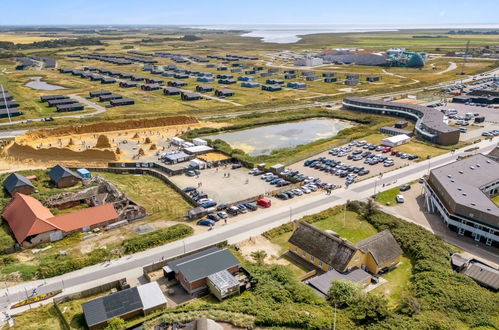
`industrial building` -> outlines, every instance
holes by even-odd
[[[428,211],[438,214],[447,227],[461,235],[472,237],[476,241],[483,242],[487,245],[499,246],[499,207],[490,199],[499,194],[499,163],[492,158],[482,154],[478,154],[451,163],[432,170],[424,185],[425,203]]]
[[[351,110],[401,117],[412,120],[416,122],[414,132],[416,136],[430,142],[442,145],[453,145],[458,143],[460,134],[459,129],[450,126],[444,123],[444,116],[440,111],[436,111],[430,108],[418,105],[393,102],[388,102],[358,97],[346,97],[343,101],[343,105],[346,109]]]

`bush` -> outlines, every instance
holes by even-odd
[[[352,319],[359,325],[364,325],[378,322],[384,319],[389,315],[388,304],[387,300],[382,296],[370,293],[360,295],[360,299],[358,299],[349,307],[349,311]]]
[[[340,307],[345,307],[350,305],[358,300],[361,291],[359,287],[356,283],[350,281],[344,280],[333,280],[330,288],[328,293],[329,295],[331,304]]]
[[[145,250],[151,247],[157,246],[163,244],[186,237],[192,235],[194,231],[191,227],[184,224],[176,224],[176,225],[146,234],[138,236],[128,239],[123,242],[124,252],[127,254],[133,253]]]

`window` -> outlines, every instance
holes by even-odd
[[[310,259],[311,262],[313,263],[315,259],[315,257],[313,256],[311,256]]]
[[[360,261],[359,260],[359,257],[358,256],[353,260],[356,262]]]
[[[302,256],[305,257],[306,257],[306,251],[302,251]]]
[[[296,254],[298,252],[298,248],[296,247],[295,246],[293,250]]]
[[[321,261],[320,260],[318,264],[320,268],[321,267],[323,266],[323,262]]]

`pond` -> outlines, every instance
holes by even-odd
[[[353,123],[334,119],[314,119],[302,121],[264,126],[243,130],[206,136],[206,138],[213,140],[220,139],[228,143],[231,147],[240,149],[253,156],[270,154],[275,149],[294,147],[298,145],[310,143],[320,139],[330,138],[336,136],[338,132],[346,128],[353,127]]]
[[[43,81],[42,82],[42,77],[30,77],[31,82],[30,80],[29,82],[25,84],[25,86],[38,90],[56,90],[65,89],[64,87],[47,83]]]

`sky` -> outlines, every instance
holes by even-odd
[[[239,24],[374,24],[381,25],[394,24],[398,25],[405,24],[499,24],[499,0],[381,0],[244,0],[70,0],[23,0],[11,1],[3,0],[1,4],[0,25],[116,25],[121,24],[144,25],[216,25]]]

